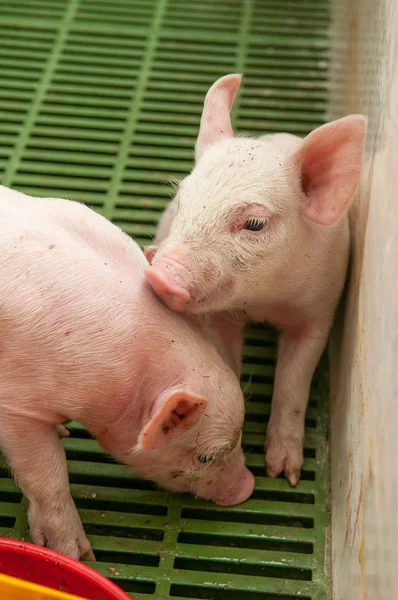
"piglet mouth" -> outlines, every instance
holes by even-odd
[[[255,483],[254,477],[252,473],[245,467],[244,471],[245,471],[240,483],[239,487],[234,489],[233,491],[226,491],[216,497],[212,498],[213,502],[220,506],[235,506],[240,504],[244,502],[249,499],[253,492]]]
[[[178,251],[163,256],[158,260],[153,261],[151,266],[145,269],[146,278],[155,292],[169,308],[178,312],[187,312],[193,314],[198,314],[208,311],[216,312],[225,308],[225,301],[232,296],[233,278],[224,279],[221,274],[215,276],[213,268],[205,266],[201,269],[199,264],[195,272],[191,271],[176,258]]]
[[[214,288],[213,288],[208,292],[204,294],[196,295],[191,294],[189,305],[187,307],[189,311],[194,314],[200,314],[204,312],[218,312],[221,310],[227,310],[227,304],[223,301],[233,294],[233,282],[232,278],[228,278],[225,282],[219,281]]]

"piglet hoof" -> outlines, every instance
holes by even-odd
[[[70,436],[70,431],[62,424],[57,424],[55,427],[59,438],[67,437]]]
[[[302,443],[296,440],[281,439],[280,444],[267,439],[266,446],[266,455],[265,460],[268,477],[277,477],[280,473],[284,473],[290,484],[294,487],[297,485],[300,479],[301,469],[303,462]]]
[[[38,545],[48,548],[70,557],[76,560],[86,560],[95,561],[95,557],[89,541],[86,536],[79,517],[73,504],[66,503],[63,505],[54,503],[51,507],[44,509],[38,507],[30,504],[29,511],[30,534],[33,542]]]
[[[84,553],[82,555],[81,553],[80,559],[86,561],[96,561],[96,559],[90,544],[86,538],[87,547]]]

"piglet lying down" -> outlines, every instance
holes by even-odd
[[[144,271],[148,264],[137,245],[116,227],[83,205],[66,200],[33,198],[0,186],[1,313],[0,319],[0,444],[29,502],[29,520],[33,541],[78,559],[94,557],[70,493],[65,453],[59,439],[59,424],[69,419],[80,421],[116,459],[129,465],[138,473],[171,490],[193,493],[222,505],[234,505],[246,500],[253,492],[254,478],[245,466],[241,445],[241,431],[244,415],[244,404],[238,379],[203,333],[195,317],[182,317],[164,307],[145,281]]]

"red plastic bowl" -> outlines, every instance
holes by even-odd
[[[54,589],[70,593],[89,600],[132,600],[129,596],[112,582],[89,567],[79,562],[53,551],[25,542],[0,538],[0,572],[4,574]]]

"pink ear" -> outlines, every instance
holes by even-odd
[[[230,117],[230,113],[239,87],[241,82],[241,75],[233,74],[229,74],[217,80],[208,91],[205,100],[201,120],[199,133],[196,144],[195,151],[195,158],[198,161],[206,148],[220,141],[225,138],[234,136]]]
[[[158,247],[153,245],[144,248],[144,254],[149,264],[153,264],[152,263],[153,258],[157,251]]]
[[[189,429],[193,424],[197,422],[207,405],[207,399],[191,392],[182,390],[177,390],[168,395],[160,407],[141,433],[139,442],[141,450],[149,450],[158,448],[171,439]]]
[[[308,135],[298,147],[294,154],[294,159],[301,169],[302,188],[306,196],[302,206],[302,211],[304,215],[314,222],[325,225],[330,225],[338,219],[348,204],[358,184],[361,167],[364,141],[366,130],[366,118],[361,115],[351,115],[339,120],[321,126]]]

